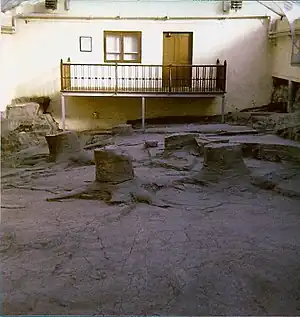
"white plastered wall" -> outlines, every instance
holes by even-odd
[[[289,34],[290,29],[287,19],[276,21],[276,31],[279,35],[274,42],[272,46],[272,76],[277,77],[298,82],[300,82],[300,66],[291,66],[291,50],[292,52],[291,37]],[[295,24],[295,28],[299,34],[300,32],[300,20],[297,20]]]
[[[214,63],[218,57],[222,62],[226,59],[228,63],[226,110],[230,111],[268,103],[271,91],[271,57],[267,34],[268,30],[268,19],[242,19],[238,20],[206,20],[166,21],[118,21],[114,20],[106,21],[71,21],[31,20],[27,23],[23,20],[18,20],[16,34],[8,35],[3,50],[7,58],[6,65],[14,65],[12,68],[6,66],[6,70],[13,74],[13,83],[7,82],[7,101],[11,96],[12,91],[15,97],[42,95],[49,95],[53,97],[52,110],[56,116],[60,117],[60,112],[58,99],[60,83],[59,64],[61,58],[66,61],[69,56],[72,61],[82,63],[103,63],[103,30],[137,30],[142,31],[142,64],[162,64],[162,35],[164,31],[179,31],[193,32],[193,64]],[[140,100],[133,99],[101,98],[85,98],[68,98],[67,103],[67,124],[68,128],[85,129],[120,122],[140,117]],[[157,100],[147,101],[147,117],[167,115],[207,115],[220,113],[220,100]],[[197,11],[194,3],[184,6],[180,3],[170,6],[162,3],[158,5],[149,7],[149,3],[137,6],[129,11],[127,6],[119,4],[117,13],[115,4],[107,5],[102,8],[102,15],[108,15],[117,14],[135,16],[142,14],[150,16],[158,15],[159,5],[161,10],[160,16],[165,14],[176,16],[188,15],[195,16]],[[93,53],[79,52],[79,36],[91,36],[93,40]],[[197,3],[198,12],[205,6],[204,15],[211,15],[219,9],[220,3],[201,4]],[[248,4],[239,15],[262,14],[258,7],[252,5],[252,12]],[[77,0],[77,4],[69,14],[79,14],[81,2]],[[101,119],[93,120],[93,112],[98,112]]]

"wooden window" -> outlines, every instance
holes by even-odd
[[[137,32],[133,31],[132,32],[114,31],[104,31],[104,62],[137,63],[141,63],[141,32]]]

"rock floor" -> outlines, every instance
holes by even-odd
[[[242,178],[238,180],[224,179],[218,183],[204,185],[187,183],[182,180],[201,168],[204,159],[180,150],[165,158],[158,157],[163,148],[164,133],[148,133],[115,139],[115,144],[127,150],[132,157],[136,175],[146,189],[166,204],[165,208],[140,203],[131,208],[124,205],[112,206],[98,200],[86,200],[72,199],[55,202],[45,201],[49,196],[83,186],[95,180],[95,166],[67,167],[42,162],[34,167],[2,170],[2,215],[1,254],[3,278],[4,314],[56,314],[199,315],[300,315],[300,214],[299,199],[285,196],[278,191],[266,190],[253,185],[249,179]],[[247,165],[254,175],[262,175],[290,168],[289,164],[245,159]],[[143,149],[144,140],[158,140],[159,148]],[[296,187],[285,179],[278,187]]]

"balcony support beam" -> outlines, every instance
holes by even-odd
[[[221,108],[221,123],[225,123],[225,102],[226,102],[225,98],[225,94],[222,95]]]
[[[65,131],[65,110],[66,102],[65,97],[63,93],[61,93],[61,122],[62,130]]]
[[[144,132],[145,128],[145,97],[142,97],[142,129]]]

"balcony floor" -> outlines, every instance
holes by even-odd
[[[162,97],[163,96],[170,97],[174,96],[179,97],[215,97],[224,94],[224,91],[220,90],[215,90],[207,88],[200,89],[200,87],[194,88],[187,87],[173,88],[170,91],[167,87],[165,88],[161,88],[156,87],[152,88],[147,87],[143,88],[143,87],[140,88],[120,87],[117,89],[112,88],[86,87],[76,87],[72,86],[63,90],[62,93],[66,95],[79,95],[111,96],[137,96],[135,97],[143,96],[154,97],[158,96]]]

